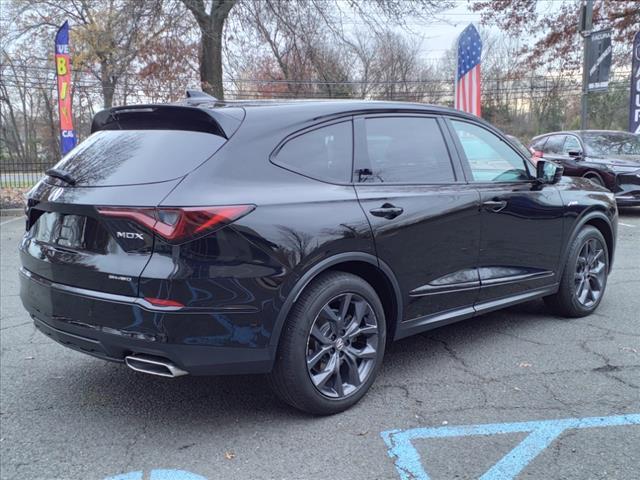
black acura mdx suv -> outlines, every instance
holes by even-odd
[[[319,414],[337,413],[356,403],[370,387],[381,364],[387,342],[541,296],[560,315],[575,317],[591,314],[602,300],[613,257],[617,226],[616,204],[612,194],[584,179],[561,178],[561,167],[542,159],[534,168],[503,134],[480,119],[450,109],[417,104],[355,101],[222,103],[194,96],[179,104],[116,107],[96,114],[91,136],[60,161],[28,194],[26,233],[21,243],[21,298],[39,330],[68,347],[107,360],[126,363],[131,369],[161,376],[267,373],[279,397],[297,408]]]

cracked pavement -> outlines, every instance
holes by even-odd
[[[23,227],[22,220],[1,219],[0,419],[0,478],[26,480],[97,479],[139,470],[181,469],[209,479],[298,479],[334,477],[348,479],[399,479],[379,432],[394,429],[513,422],[640,413],[640,208],[621,211],[616,259],[603,302],[594,315],[570,321],[550,315],[540,300],[447,326],[397,342],[390,347],[377,381],[362,402],[348,412],[328,418],[309,417],[280,403],[268,389],[263,377],[183,377],[171,380],[148,376],[66,349],[35,330],[18,297],[18,258],[16,249]],[[640,479],[640,426],[624,426],[566,431],[527,466],[517,478],[608,479]],[[476,479],[519,442],[525,433],[415,441],[425,469],[433,479]]]

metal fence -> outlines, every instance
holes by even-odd
[[[525,142],[535,135],[546,131],[575,128],[579,128],[580,80],[576,78],[533,77],[519,80],[495,79],[484,79],[482,96],[483,117],[508,133],[518,136]],[[440,80],[368,83],[354,81],[344,82],[229,80],[226,86],[227,98],[234,100],[293,98],[358,98],[432,103],[452,106],[453,87],[450,81]],[[55,83],[51,83],[39,101],[38,111],[21,113],[32,117],[28,129],[26,119],[24,131],[2,124],[0,132],[0,187],[28,188],[40,179],[45,171],[59,161],[57,121],[54,105],[44,105],[42,100],[55,103]],[[624,72],[613,77],[608,93],[590,94],[590,128],[625,129],[629,98],[629,74]],[[79,139],[83,140],[89,133],[92,114],[98,109],[101,102],[99,85],[78,83],[74,99],[74,120]],[[150,98],[132,89],[133,93],[116,93],[115,104],[148,103],[152,101],[175,101],[178,89],[174,89],[163,97]],[[88,106],[89,100],[95,103]]]

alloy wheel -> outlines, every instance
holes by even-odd
[[[335,297],[323,306],[313,322],[307,341],[307,370],[316,389],[322,394],[331,398],[343,398],[355,393],[366,381],[374,368],[378,352],[378,322],[372,307],[366,299],[354,293],[345,293]]]
[[[591,308],[600,298],[604,290],[606,271],[605,251],[603,246],[599,240],[591,237],[582,247],[577,259],[575,275],[574,279],[575,283],[575,295],[579,303],[586,308]]]

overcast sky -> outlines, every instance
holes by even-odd
[[[436,60],[455,44],[456,39],[465,27],[470,23],[474,23],[477,28],[496,34],[502,33],[496,26],[480,25],[480,14],[472,11],[467,0],[454,0],[455,6],[439,15],[439,19],[427,22],[408,22],[415,34],[422,38],[422,57],[429,60]],[[539,0],[536,8],[538,12],[546,12],[551,15],[564,0]],[[529,34],[520,40],[533,40],[533,36]],[[576,12],[576,23],[577,19],[578,12]]]

